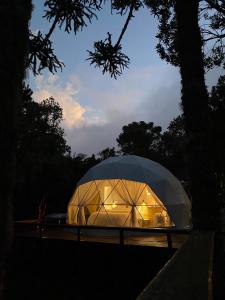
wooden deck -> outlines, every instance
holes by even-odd
[[[172,229],[158,228],[153,229],[133,228],[128,228],[89,226],[79,226],[57,225],[40,225],[33,222],[21,222],[16,224],[15,233],[17,237],[31,238],[50,239],[71,240],[76,242],[105,243],[128,245],[159,247],[180,248],[188,238],[190,231],[186,230],[181,231]]]

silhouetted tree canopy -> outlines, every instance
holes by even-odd
[[[94,64],[96,68],[97,67],[102,68],[102,73],[109,73],[112,77],[117,78],[117,76],[121,75],[125,67],[126,68],[127,68],[130,60],[129,59],[123,52],[122,54],[122,47],[120,44],[116,44],[115,47],[112,43],[111,35],[112,34],[108,33],[108,37],[103,41],[101,40],[97,42],[94,43],[94,52],[88,50],[90,63],[91,65]]]
[[[43,69],[48,68],[48,69],[51,73],[55,73],[58,69],[62,70],[62,67],[65,65],[61,62],[60,62],[54,53],[54,50],[52,46],[52,43],[49,38],[45,37],[44,38],[42,34],[39,30],[37,34],[35,34],[31,32],[29,34],[29,47],[28,68],[34,73],[32,74],[36,75],[40,74]]]
[[[175,175],[180,179],[184,180],[188,180],[187,169],[187,155],[186,153],[187,139],[185,130],[184,117],[181,115],[172,120],[169,125],[166,131],[162,135],[164,154],[164,163],[167,168]]]
[[[225,69],[225,34],[224,30],[225,26],[225,3],[221,0],[200,0],[199,13],[199,22],[201,30],[204,52],[204,61],[206,69],[212,68],[215,66],[223,66]],[[180,65],[177,44],[177,22],[175,10],[175,5],[176,1],[172,0],[147,0],[146,2],[153,14],[157,16],[159,20],[158,31],[157,36],[158,42],[156,49],[162,59],[176,66]]]
[[[131,154],[138,155],[155,160],[159,161],[161,157],[162,146],[161,139],[161,130],[162,130],[160,126],[154,126],[153,122],[147,123],[143,121],[138,122],[133,122],[125,126],[123,126],[122,131],[117,139],[117,141],[120,151],[124,154]]]
[[[62,109],[56,101],[52,98],[46,99],[39,103],[35,102],[32,97],[32,90],[27,86],[23,86],[22,101],[22,106],[20,112],[20,118],[18,134],[17,151],[17,167],[16,186],[14,198],[15,210],[16,216],[21,216],[25,217],[32,216],[36,217],[38,205],[38,203],[44,196],[51,204],[52,208],[63,207],[68,200],[65,196],[69,197],[65,189],[70,190],[69,185],[72,175],[69,156],[70,154],[70,148],[67,144],[64,135],[63,129],[60,127],[62,119]]]
[[[47,212],[66,212],[68,202],[71,196],[77,182],[85,173],[90,168],[100,161],[93,153],[90,157],[84,154],[79,154],[71,156],[71,152],[70,148],[67,144],[61,124],[63,119],[63,111],[59,104],[51,97],[40,102],[35,102],[32,95],[33,93],[29,86],[23,85],[22,94],[22,104],[20,112],[17,148],[17,172],[14,197],[13,196],[14,208],[14,218],[37,218],[38,212],[38,207],[41,200],[45,199],[47,203]]]
[[[17,150],[22,153],[23,156],[26,151],[32,152],[33,151],[48,158],[52,157],[54,155],[64,155],[69,154],[70,148],[67,144],[64,137],[64,132],[61,126],[61,124],[63,117],[62,109],[56,101],[51,97],[42,101],[39,103],[34,101],[32,97],[32,91],[28,86],[24,86],[23,91],[22,104],[20,116],[20,123],[18,137]]]
[[[102,0],[78,0],[80,1],[72,0],[46,0],[44,3],[45,8],[43,16],[45,18],[51,23],[51,26],[48,33],[44,34],[39,31],[37,34],[30,32],[30,50],[28,60],[28,67],[32,70],[35,75],[39,74],[44,68],[48,68],[50,72],[55,73],[58,69],[62,69],[64,64],[58,60],[53,51],[52,43],[50,38],[57,25],[61,29],[68,33],[72,31],[76,34],[80,30],[87,26],[87,24],[91,22],[93,18],[97,18],[97,13],[101,8]]]
[[[110,157],[114,157],[117,156],[117,152],[114,147],[110,148],[108,148],[110,147],[106,148],[99,152],[98,155],[100,158],[100,160],[104,160]]]
[[[211,113],[212,121],[212,126],[211,137],[209,140],[209,146],[212,152],[212,156],[213,164],[217,178],[217,182],[219,186],[219,198],[222,205],[225,206],[225,161],[224,157],[225,149],[225,123],[224,119],[225,113],[225,76],[221,76],[218,81],[217,85],[212,88],[209,99],[209,104]]]

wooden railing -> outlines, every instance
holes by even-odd
[[[26,221],[21,222],[19,221],[14,222],[15,228],[15,235],[19,232],[33,231],[38,232],[38,238],[42,239],[46,231],[46,230],[53,229],[59,230],[64,229],[75,229],[74,234],[76,234],[76,241],[81,242],[81,238],[82,230],[86,230],[90,231],[95,230],[106,230],[107,232],[114,231],[118,232],[119,244],[124,246],[124,234],[129,232],[134,233],[149,233],[149,235],[154,234],[164,234],[167,239],[167,244],[168,248],[173,248],[173,243],[172,236],[173,234],[180,235],[189,235],[192,230],[190,229],[178,229],[173,227],[161,228],[141,228],[110,226],[83,225],[56,224],[42,223]]]

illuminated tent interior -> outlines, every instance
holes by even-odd
[[[102,162],[90,169],[78,183],[74,193],[68,205],[68,224],[108,226],[141,227],[168,227],[175,226],[179,228],[190,227],[190,211],[191,207],[190,202],[181,184],[169,171],[159,164],[148,159],[131,155],[110,158]]]

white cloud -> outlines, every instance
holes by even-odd
[[[88,112],[93,110],[89,107],[83,106],[79,101],[78,97],[79,91],[79,79],[76,75],[71,76],[66,84],[62,84],[59,77],[55,75],[49,75],[48,77],[41,75],[35,79],[36,88],[34,94],[34,99],[37,101],[41,101],[52,96],[60,105],[63,109],[63,119],[64,117],[63,126],[66,128],[74,128],[92,125],[93,124],[102,124],[105,122],[101,118],[96,116],[92,117],[88,116]]]

